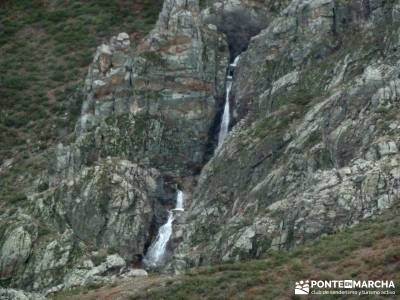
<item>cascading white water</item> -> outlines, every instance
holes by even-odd
[[[230,65],[227,76],[226,91],[226,97],[222,119],[220,129],[218,140],[218,147],[220,147],[223,143],[228,134],[230,121],[230,104],[229,100],[230,94],[232,87],[232,81],[233,77],[231,72],[234,72],[234,70],[239,62],[240,56],[237,56],[232,64],[230,64]]]
[[[174,218],[172,211],[170,211],[167,223],[160,227],[157,237],[155,241],[149,248],[145,258],[145,264],[150,265],[148,266],[155,267],[164,264],[165,253],[167,244],[172,234],[172,225]]]
[[[237,65],[240,59],[240,55],[238,56],[234,59],[234,61],[230,66],[235,68],[236,66],[237,68]]]
[[[183,191],[179,190],[178,189],[176,200],[176,208],[173,210],[177,210],[184,211],[184,195]]]
[[[226,94],[226,99],[221,124],[218,140],[218,147],[222,145],[228,133],[229,126],[230,120],[230,109],[229,96],[232,86],[232,81],[228,80],[230,81],[227,81]]]
[[[184,211],[184,195],[183,191],[179,190],[178,189],[176,197],[176,206],[173,210],[169,212],[169,216],[167,222],[159,228],[159,231],[156,239],[153,243],[149,248],[145,257],[144,262],[147,266],[151,267],[155,267],[160,266],[164,264],[166,249],[167,245],[172,234],[172,227],[174,219],[174,211]]]

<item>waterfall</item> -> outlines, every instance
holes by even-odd
[[[218,139],[218,147],[220,147],[223,143],[228,134],[230,121],[230,104],[229,100],[230,94],[232,88],[232,84],[233,74],[236,67],[239,61],[240,57],[241,56],[237,56],[232,64],[231,63],[228,69],[226,88],[226,96],[223,114]]]
[[[183,191],[179,190],[178,189],[176,200],[176,208],[173,210],[177,210],[184,211],[184,195]]]
[[[230,66],[235,68],[236,66],[237,68],[237,65],[240,59],[240,55],[238,56],[234,59],[234,61]]]
[[[171,211],[169,211],[169,216],[167,222],[159,228],[159,231],[156,239],[149,248],[145,257],[144,261],[145,265],[151,267],[155,267],[160,266],[164,264],[166,249],[168,243],[171,237],[172,233],[172,227],[174,219],[174,211],[184,211],[184,195],[183,191],[179,190],[178,189],[176,197],[176,207]]]
[[[157,237],[155,241],[149,248],[144,261],[146,265],[153,267],[159,266],[164,263],[165,253],[168,242],[172,234],[172,225],[174,218],[172,211],[170,211],[167,223],[160,227]]]
[[[232,81],[228,80],[226,86],[226,97],[223,115],[222,118],[220,130],[218,140],[218,147],[221,146],[228,133],[229,126],[230,120],[230,109],[229,96],[232,86]]]

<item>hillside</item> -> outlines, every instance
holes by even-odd
[[[140,40],[154,25],[160,9],[161,1],[58,1],[23,0],[19,1],[1,1],[0,6],[0,172],[1,176],[0,187],[0,207],[9,202],[17,203],[25,198],[24,193],[31,187],[33,178],[44,168],[43,162],[46,158],[46,150],[60,142],[64,142],[70,139],[81,110],[83,98],[82,88],[87,69],[93,58],[93,54],[97,46],[114,34],[124,31],[128,32],[134,41]]]
[[[220,297],[261,298],[270,293],[278,298],[293,298],[292,283],[303,279],[300,275],[375,280],[382,276],[395,281],[398,289],[398,219],[400,190],[400,0],[199,0],[33,1],[1,1],[0,19],[0,298],[23,300],[41,300],[95,288],[105,294],[110,287],[118,294],[134,291],[128,286],[138,284],[134,297],[158,299]]]
[[[268,299],[302,299],[301,295],[293,298],[294,284],[300,279],[334,280],[347,279],[368,280],[400,280],[400,225],[400,208],[397,204],[393,210],[373,220],[366,220],[358,225],[332,236],[326,236],[316,242],[308,243],[292,252],[271,252],[263,254],[263,259],[212,266],[188,270],[184,275],[174,276],[163,276],[152,274],[147,279],[139,279],[116,283],[99,289],[94,286],[83,290],[74,290],[57,295],[54,300],[130,299]],[[359,299],[359,296],[323,296],[329,299]],[[397,297],[372,295],[362,297],[366,299],[393,299]],[[398,285],[396,293],[400,292]]]

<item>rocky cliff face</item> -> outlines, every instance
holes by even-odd
[[[399,172],[398,133],[399,23],[397,1],[302,1],[294,0],[273,19],[269,26],[252,40],[248,50],[242,56],[236,71],[233,86],[233,111],[235,118],[233,131],[223,147],[204,168],[199,180],[187,218],[186,236],[176,259],[187,259],[192,265],[259,256],[269,249],[289,249],[307,240],[330,234],[390,207],[399,197]]]
[[[89,70],[84,89],[86,97],[76,129],[76,140],[70,145],[60,145],[49,156],[49,169],[37,181],[37,185],[29,196],[29,205],[16,211],[12,209],[1,216],[0,271],[1,280],[8,286],[30,290],[51,292],[56,290],[84,284],[107,282],[112,278],[106,275],[118,274],[120,270],[141,259],[167,215],[167,209],[174,206],[174,198],[178,185],[190,186],[194,175],[199,172],[207,156],[208,145],[213,143],[212,133],[220,100],[224,95],[225,70],[229,57],[228,49],[224,36],[218,32],[214,26],[203,26],[200,20],[200,11],[197,1],[183,1],[169,0],[165,3],[155,28],[139,45],[132,45],[128,35],[124,33],[112,38],[109,43],[99,46]]]
[[[80,144],[76,147],[81,151],[81,160],[88,161],[91,157],[124,156],[130,160],[157,168],[170,177],[189,176],[199,172],[205,160],[206,147],[210,142],[209,133],[214,123],[218,101],[224,94],[224,85],[225,71],[228,60],[228,49],[223,35],[219,34],[214,26],[202,26],[199,15],[200,11],[196,1],[166,1],[155,28],[146,39],[133,50],[129,46],[128,37],[123,34],[112,40],[110,45],[102,45],[97,52],[86,82],[88,97],[84,104],[83,113],[78,129]],[[82,152],[83,146],[89,150]]]
[[[47,292],[80,285],[111,282],[125,268],[134,263],[143,255],[167,216],[167,210],[173,207],[175,194],[178,187],[186,192],[186,210],[176,217],[174,234],[169,248],[176,252],[169,267],[176,270],[187,266],[260,256],[269,249],[285,250],[311,239],[333,233],[390,207],[398,198],[400,174],[398,100],[399,70],[399,1],[348,1],[326,0],[260,1],[218,1],[201,11],[196,0],[166,0],[154,30],[139,45],[132,45],[127,34],[120,34],[98,48],[85,83],[85,98],[74,141],[69,145],[59,145],[49,156],[49,169],[40,177],[28,196],[29,204],[23,207],[7,209],[0,217],[0,277],[7,287]],[[238,9],[247,10],[254,15],[262,11],[267,17],[266,28],[253,38],[240,60],[235,72],[231,97],[232,131],[221,148],[215,151],[215,136],[224,97],[226,68],[230,59],[227,38],[210,22],[211,16]]]

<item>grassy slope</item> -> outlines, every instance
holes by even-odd
[[[5,172],[0,170],[0,208],[10,202],[14,204],[24,199],[24,188],[41,168],[44,150],[58,142],[67,140],[71,133],[80,111],[82,100],[79,90],[83,83],[87,70],[97,46],[119,32],[128,32],[133,39],[139,39],[152,28],[160,9],[161,0],[8,0],[0,2],[0,167],[5,160],[13,158],[13,167]]]
[[[175,277],[169,276],[151,276],[146,279],[138,279],[113,285],[96,290],[76,290],[59,294],[55,299],[59,300],[72,299],[90,300],[99,299],[169,299],[173,300],[182,299],[306,299],[308,298],[293,296],[295,281],[306,279],[331,280],[349,279],[360,280],[395,280],[398,295],[400,291],[400,204],[375,220],[366,220],[360,224],[332,236],[327,236],[318,241],[298,247],[294,252],[280,253],[275,252],[267,253],[265,259],[199,268],[190,270],[187,274]],[[326,295],[322,299],[354,299],[348,296],[342,298]],[[376,296],[363,296],[362,299],[380,299]],[[389,295],[381,299],[392,299]]]

